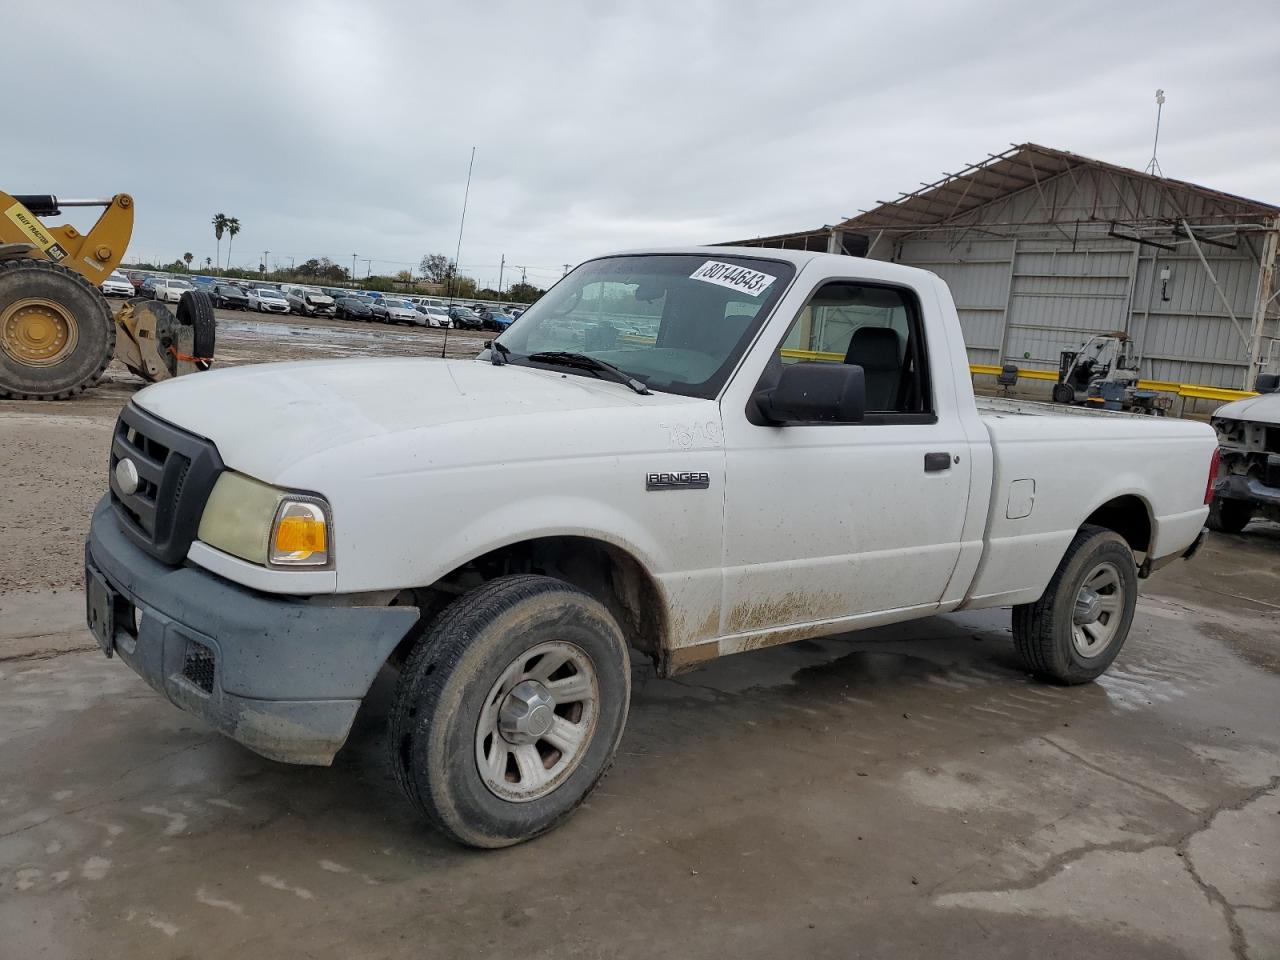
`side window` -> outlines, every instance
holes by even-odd
[[[867,413],[921,415],[933,412],[919,306],[912,292],[898,288],[834,281],[821,286],[800,311],[780,346],[778,360],[783,364],[807,361],[853,364],[863,367],[867,392],[866,405]]]

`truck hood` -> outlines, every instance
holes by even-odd
[[[260,364],[190,375],[150,386],[136,394],[133,402],[159,418],[214,442],[227,466],[267,482],[278,482],[283,471],[319,453],[392,435],[448,425],[467,424],[469,433],[490,428],[484,421],[504,421],[517,430],[516,418],[545,417],[587,411],[609,414],[651,407],[656,421],[664,421],[663,411],[711,402],[670,394],[637,395],[621,384],[514,365],[495,366],[484,361],[417,358],[370,358]]]
[[[1251,421],[1269,424],[1280,425],[1280,394],[1272,393],[1246,398],[1228,403],[1217,409],[1212,416],[1216,418]]]

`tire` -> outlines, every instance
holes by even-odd
[[[491,580],[456,600],[437,619],[409,657],[397,685],[389,730],[390,761],[397,780],[416,808],[448,837],[462,844],[482,848],[506,847],[535,837],[557,826],[588,796],[610,767],[625,727],[630,695],[630,668],[627,645],[615,621],[601,604],[575,587],[547,576],[517,575]],[[509,692],[516,681],[540,664],[550,673],[543,692],[569,682],[591,692],[579,700],[550,701],[552,714],[541,708],[540,723],[550,717],[551,731],[588,729],[576,750],[562,752],[549,740],[540,738],[514,747],[510,738],[535,736],[529,731],[508,733],[484,730],[512,707],[529,704]]]
[[[1078,684],[1094,680],[1106,670],[1122,648],[1131,626],[1138,592],[1137,572],[1131,548],[1116,532],[1087,524],[1074,537],[1042,597],[1033,603],[1013,607],[1012,627],[1016,649],[1024,665],[1039,678],[1062,684]],[[1095,594],[1102,605],[1114,607],[1089,624],[1075,624],[1076,605],[1087,583],[1104,584]]]
[[[1207,522],[1209,529],[1218,532],[1233,534],[1239,534],[1251,520],[1253,515],[1253,505],[1248,501],[1230,498],[1215,497],[1211,504]]]
[[[200,358],[196,364],[199,369],[206,370],[211,366],[215,351],[216,335],[216,321],[212,306],[207,295],[198,291],[188,291],[181,296],[176,313],[179,323],[193,327],[194,356]]]
[[[15,341],[11,350],[4,320],[0,320],[0,398],[43,400],[67,399],[97,383],[114,355],[116,328],[112,310],[102,294],[80,274],[53,262],[26,258],[0,260],[0,319],[20,301],[36,298],[52,302],[69,315],[71,324],[65,318],[56,321],[61,329],[74,328],[74,342],[60,358],[39,364],[32,361],[30,348],[18,344],[18,312],[13,317]],[[18,358],[20,349],[27,359]]]
[[[1064,383],[1059,383],[1054,386],[1052,393],[1052,398],[1054,402],[1062,404],[1070,404],[1075,402],[1075,390],[1070,384]]]

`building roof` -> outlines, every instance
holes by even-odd
[[[1047,182],[1064,175],[1073,181],[1091,177],[1127,180],[1138,187],[1127,192],[1128,206],[1120,217],[1110,213],[1095,219],[1115,224],[1144,226],[1170,223],[1168,209],[1185,210],[1194,205],[1193,223],[1206,225],[1253,221],[1280,216],[1279,207],[1183,181],[1167,178],[1032,143],[1023,143],[919,188],[834,225],[811,230],[745,240],[739,244],[809,247],[834,231],[911,233],[964,225],[975,220],[975,211],[1020,191],[1042,189]]]

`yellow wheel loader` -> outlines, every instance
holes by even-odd
[[[0,191],[0,399],[65,399],[97,383],[113,356],[140,378],[152,382],[208,368],[214,353],[214,314],[207,295],[194,291],[183,294],[175,317],[163,304],[138,298],[130,299],[115,316],[98,287],[122,261],[132,232],[135,205],[127,193],[100,200],[69,200],[50,195],[10,195]],[[87,234],[70,225],[46,226],[39,218],[60,215],[62,207],[102,207],[106,208]]]

